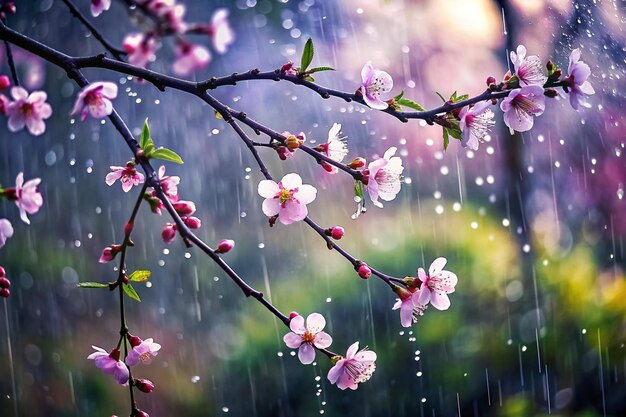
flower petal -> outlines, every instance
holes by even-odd
[[[297,334],[293,332],[288,332],[283,338],[283,340],[288,347],[293,349],[298,348],[302,344],[303,338],[302,336]]]
[[[274,181],[270,180],[261,180],[258,186],[258,192],[261,197],[268,198],[272,198],[276,196],[280,192],[280,188]]]
[[[297,315],[290,320],[290,324],[289,326],[291,330],[295,333],[299,335],[304,335],[306,329],[304,325],[304,319],[301,315]]]
[[[329,347],[332,343],[332,337],[328,334],[326,332],[320,331],[316,336],[313,343],[314,343],[315,347],[322,349]]]
[[[282,178],[281,183],[284,189],[291,190],[298,188],[302,186],[302,181],[301,177],[297,174],[295,173],[291,173],[286,175]]]
[[[448,260],[444,257],[437,257],[431,264],[429,270],[429,274],[431,277],[436,275],[440,272],[441,272],[443,268],[446,264]]]
[[[319,313],[311,313],[306,320],[306,327],[311,333],[315,334],[319,332],[324,328],[326,324],[326,319]]]
[[[304,343],[300,345],[298,353],[298,357],[302,364],[308,365],[312,363],[315,359],[315,349],[310,343]]]
[[[431,300],[430,301],[432,306],[439,310],[447,310],[450,306],[450,301],[448,295],[444,293],[441,293],[433,292],[431,296]]]

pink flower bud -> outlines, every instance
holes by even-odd
[[[363,263],[358,269],[358,275],[363,279],[367,279],[371,277],[372,272],[368,265]]]
[[[0,277],[4,277],[6,275],[5,270],[1,265],[0,267]]]
[[[199,218],[195,217],[191,216],[193,217],[187,217],[183,218],[185,225],[191,229],[197,229],[201,227],[201,221]]]
[[[489,86],[496,83],[496,81],[495,77],[491,76],[489,76],[486,80],[486,84]]]
[[[361,157],[357,157],[351,162],[347,165],[349,168],[354,169],[358,169],[362,168],[366,165],[366,161],[365,159]]]
[[[333,173],[333,166],[328,163],[322,160],[321,165],[325,171]]]
[[[0,297],[7,298],[10,296],[10,290],[7,288],[3,288],[1,289],[0,290]]]
[[[175,224],[171,223],[167,223],[163,230],[161,235],[164,242],[164,243],[168,244],[170,243],[175,239],[177,231],[177,227]]]
[[[280,69],[280,71],[284,73],[292,69],[294,64],[292,61],[288,61],[288,62],[282,65]]]
[[[132,416],[135,417],[149,417],[149,415],[145,412],[141,410],[137,409],[135,411],[134,409]]]
[[[120,359],[121,354],[119,349],[115,348],[110,352],[109,357],[117,361],[121,360]]]
[[[133,382],[135,387],[139,390],[145,393],[149,393],[153,391],[155,387],[155,386],[150,380],[144,379],[139,379],[135,378]]]
[[[0,288],[4,288],[9,289],[11,286],[11,282],[5,277],[1,277],[0,280]]]
[[[338,240],[339,240],[344,236],[345,232],[344,228],[340,226],[333,226],[331,230],[331,235],[333,239]]]
[[[220,253],[223,254],[227,253],[231,250],[232,250],[235,245],[235,241],[228,239],[223,239],[219,244],[216,250],[216,253]]]
[[[0,78],[0,90],[6,89],[7,88],[11,85],[9,77],[5,75],[1,75]]]
[[[281,146],[276,149],[278,155],[281,160],[285,160],[289,157],[291,156],[291,152],[285,146]]]
[[[191,201],[187,201],[181,200],[176,202],[175,203],[174,201],[173,206],[179,215],[184,216],[189,216],[196,212],[196,208],[195,203]]]
[[[100,257],[99,260],[100,263],[107,263],[113,260],[119,252],[121,249],[121,245],[112,245],[104,248]]]
[[[298,316],[300,315],[296,312],[294,311],[289,314],[289,318],[290,320],[297,316]]]

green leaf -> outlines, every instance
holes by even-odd
[[[424,107],[417,103],[409,99],[406,99],[402,98],[395,101],[399,104],[399,105],[411,108],[420,111],[426,111]]]
[[[126,294],[131,298],[137,301],[141,302],[141,300],[139,296],[130,283],[128,284],[123,284],[123,289]]]
[[[109,285],[96,282],[82,282],[77,284],[77,286],[81,288],[109,288]]]
[[[360,198],[363,199],[363,193],[362,184],[360,181],[356,181],[354,187],[355,195]]]
[[[459,128],[448,128],[448,131],[449,135],[456,139],[461,140],[462,138],[462,134]]]
[[[443,143],[444,151],[446,151],[448,147],[449,143],[449,138],[448,129],[444,127],[443,130]]]
[[[154,148],[154,143],[151,136],[148,124],[148,118],[145,118],[144,124],[140,138],[140,146],[144,151],[146,155],[150,154]]]
[[[465,100],[469,98],[469,95],[468,94],[464,94],[464,95],[456,97],[455,102],[457,102]]]
[[[311,69],[307,71],[308,74],[312,74],[317,72],[326,71],[335,71],[335,69],[331,67],[326,66],[322,66],[320,67],[316,67]]]
[[[160,148],[153,151],[150,155],[151,158],[162,159],[168,161],[174,162],[180,164],[184,163],[181,157],[175,152],[169,149],[165,148]]]
[[[402,98],[404,94],[404,93],[403,89],[399,94],[394,97],[394,101],[396,101],[396,102]]]
[[[315,80],[314,78],[310,76],[307,76],[303,79],[306,81],[310,82],[314,82]]]
[[[130,281],[141,282],[147,281],[150,277],[151,275],[151,271],[147,270],[137,270],[130,274],[130,276],[128,277]]]
[[[438,92],[435,93],[441,98],[444,103],[446,102],[446,99]]]
[[[304,73],[312,61],[314,53],[314,49],[312,40],[313,39],[309,38],[306,43],[302,53],[300,71]]]

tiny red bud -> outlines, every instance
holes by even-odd
[[[492,105],[497,105],[498,101],[497,99],[493,98],[491,101]]]
[[[1,75],[0,78],[0,90],[6,89],[7,88],[11,85],[9,77],[5,75]]]
[[[290,320],[296,317],[296,316],[300,316],[299,315],[297,312],[293,311],[289,314],[289,318]]]
[[[187,227],[191,229],[197,229],[201,227],[201,221],[199,218],[191,216],[192,217],[187,217],[183,218],[183,220]]]
[[[227,239],[223,239],[218,245],[217,250],[216,248],[216,253],[224,254],[230,252],[233,248],[235,246],[235,242],[233,240]]]
[[[133,383],[137,389],[145,393],[150,393],[154,390],[155,386],[150,380],[144,379],[139,379],[135,378],[133,382]]]
[[[124,275],[122,280],[124,284],[128,285],[127,284],[129,283],[129,279],[128,276]]]
[[[164,242],[165,243],[169,244],[170,243],[175,239],[177,231],[177,227],[176,224],[171,223],[167,223],[163,230],[161,235]]]
[[[131,335],[129,334],[128,340],[131,346],[134,347],[139,346],[143,341],[142,339],[137,336]]]
[[[120,354],[121,356],[120,350],[116,348],[117,349],[113,349],[108,356],[117,361],[121,360],[120,359]]]
[[[324,161],[323,160],[321,164],[325,171],[326,170],[328,172],[332,172],[333,170],[333,166],[328,163]]]
[[[149,415],[145,412],[141,410],[137,409],[133,411],[132,417],[149,417]]]
[[[176,202],[175,203],[174,201],[173,206],[179,215],[184,216],[189,216],[196,212],[196,208],[195,203],[191,201],[187,201],[181,200]]]
[[[334,226],[331,230],[331,235],[333,239],[338,240],[339,240],[344,236],[345,232],[344,228],[340,226]]]
[[[0,267],[0,277],[4,277],[6,274],[5,270],[1,265]]]
[[[8,2],[10,3],[5,4],[5,10],[10,14],[15,14],[16,12],[16,7],[14,3],[12,2]]]
[[[135,155],[136,159],[140,159],[145,158],[145,151],[143,149],[139,149],[136,153]]]
[[[124,230],[125,236],[129,236],[130,235],[132,231],[134,226],[133,222],[130,222],[126,224]]]
[[[354,169],[359,169],[364,167],[366,163],[366,161],[365,159],[361,157],[357,157],[351,162],[347,165],[349,168]]]
[[[1,278],[0,279],[0,288],[4,288],[8,289],[11,287],[11,283],[7,278],[3,277]]]
[[[269,217],[268,223],[269,221],[269,226],[272,227],[274,226],[278,218],[278,215],[274,215],[276,216]]]
[[[284,73],[285,72],[286,72],[292,68],[294,64],[292,61],[290,61],[282,65],[280,71]]]
[[[361,265],[358,269],[358,275],[363,279],[367,279],[371,277],[372,273],[371,269],[366,265],[368,264],[361,264]]]
[[[486,81],[486,84],[489,86],[496,83],[496,81],[495,77],[491,76],[489,76]]]
[[[4,288],[0,289],[0,296],[4,298],[8,298],[10,295],[10,290],[7,288]]]

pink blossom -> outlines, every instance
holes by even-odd
[[[32,179],[24,183],[24,177],[21,171],[16,178],[15,194],[13,198],[14,198],[20,212],[20,218],[27,224],[31,224],[26,214],[36,214],[43,205],[43,199],[38,189],[41,179],[37,178]]]
[[[116,84],[109,82],[96,82],[86,86],[78,95],[74,106],[71,115],[78,113],[82,108],[81,116],[81,120],[85,120],[88,114],[97,119],[103,118],[110,115],[113,110],[113,106],[111,100],[117,97],[118,89]]]
[[[383,157],[371,162],[368,167],[368,178],[367,189],[370,197],[374,205],[383,208],[382,203],[378,202],[379,198],[385,201],[392,201],[399,192],[401,187],[401,175],[403,171],[402,161],[400,157],[393,156],[397,152],[397,147],[390,147],[385,153]]]
[[[147,365],[151,363],[153,357],[157,356],[158,352],[161,348],[160,344],[154,342],[152,338],[149,338],[142,341],[137,345],[133,347],[126,358],[126,362],[128,366],[134,366],[139,363]]]
[[[424,315],[425,310],[427,309],[427,305],[421,304],[419,301],[421,291],[411,292],[400,287],[396,292],[398,293],[399,297],[392,308],[394,310],[400,309],[400,313],[401,325],[404,327],[410,327],[412,323],[417,323],[419,318]]]
[[[419,292],[418,303],[425,306],[430,302],[437,310],[444,310],[448,309],[450,305],[450,301],[447,294],[454,292],[458,279],[455,273],[443,269],[447,262],[447,258],[439,257],[430,264],[428,276],[422,267],[418,269],[418,277],[422,284]]]
[[[126,36],[123,42],[123,48],[128,54],[128,61],[132,64],[141,67],[146,67],[148,63],[155,59],[156,44],[156,40],[151,36],[146,39],[143,33],[133,33]]]
[[[278,184],[271,180],[264,180],[259,183],[258,188],[258,192],[260,196],[265,198],[262,207],[263,213],[269,217],[278,215],[281,222],[286,225],[302,220],[307,216],[308,212],[306,205],[315,200],[317,191],[316,188],[310,185],[303,185],[301,178],[298,174],[292,173],[284,176]]]
[[[228,239],[224,239],[220,241],[216,250],[216,253],[224,254],[229,252],[234,248],[235,244],[234,240]]]
[[[381,94],[389,92],[393,87],[393,81],[391,77],[387,72],[373,68],[370,62],[369,62],[364,65],[361,72],[362,84],[360,88],[363,99],[368,106],[374,109],[383,110],[387,108],[388,104],[379,98]]]
[[[213,13],[209,30],[215,50],[220,54],[224,54],[227,50],[229,45],[233,43],[235,38],[235,34],[228,21],[229,10],[224,8],[219,8]]]
[[[185,216],[187,217],[182,217],[182,219],[186,226],[191,229],[198,229],[201,227],[201,223],[202,224],[200,219],[194,216]]]
[[[133,381],[133,385],[139,390],[145,393],[150,393],[154,390],[155,386],[153,382],[147,379],[134,379]]]
[[[176,176],[165,176],[165,172],[166,170],[165,166],[161,166],[158,171],[158,178],[162,189],[165,194],[170,200],[174,201],[178,201],[178,189],[177,187],[180,183],[180,177]]]
[[[161,235],[164,242],[164,243],[169,244],[175,239],[177,231],[177,227],[176,224],[172,223],[167,223],[163,230],[162,231]]]
[[[8,88],[11,84],[11,82],[8,76],[6,75],[0,75],[0,90],[3,90]]]
[[[6,107],[6,113],[9,118],[8,123],[8,127],[11,132],[16,132],[22,130],[25,126],[32,135],[37,136],[43,134],[46,128],[44,120],[50,117],[52,113],[52,109],[50,105],[46,103],[47,95],[44,91],[36,91],[30,94],[22,87],[17,86],[11,88],[11,95],[15,101],[9,103]]]
[[[195,71],[205,67],[211,61],[211,54],[205,47],[198,45],[184,43],[178,46],[177,51],[177,58],[172,67],[173,72],[179,76],[187,76]]]
[[[0,114],[6,114],[7,109],[9,104],[10,104],[10,100],[5,96],[6,95],[0,94]]]
[[[136,167],[132,164],[128,164],[124,167],[114,166],[110,166],[111,172],[106,175],[105,181],[107,185],[111,186],[119,179],[122,185],[123,192],[129,192],[133,186],[136,186],[144,182],[144,175],[136,170]]]
[[[97,367],[101,369],[106,374],[113,375],[117,383],[123,385],[127,383],[129,379],[129,371],[127,365],[120,360],[120,352],[118,349],[114,349],[109,353],[99,347],[93,346],[91,347],[97,351],[88,356],[87,359],[94,360]]]
[[[464,147],[468,147],[473,150],[478,150],[479,143],[483,142],[485,136],[488,134],[495,123],[494,119],[494,113],[489,107],[491,103],[487,101],[478,103],[472,107],[464,106],[459,115],[460,121],[459,123],[462,134],[462,143]]]
[[[345,142],[345,137],[340,135],[341,128],[341,124],[337,123],[334,123],[328,134],[328,139],[326,143],[319,145],[316,149],[330,158],[335,161],[341,163],[344,159],[348,152],[347,144]],[[325,171],[331,174],[335,174],[339,171],[337,167],[326,162],[322,162],[322,166],[324,167]]]
[[[287,346],[293,349],[298,348],[298,359],[305,365],[313,362],[315,358],[315,348],[323,349],[329,347],[332,342],[331,336],[321,330],[327,325],[324,317],[318,313],[311,313],[306,320],[306,325],[303,317],[298,315],[290,319],[290,328],[292,331],[286,334],[283,339]]]
[[[517,52],[511,51],[510,53],[510,57],[515,69],[515,74],[519,80],[520,86],[533,85],[537,85],[542,86],[546,83],[547,79],[542,63],[539,57],[535,55],[526,57],[526,48],[522,45],[517,46]]]
[[[294,67],[294,63],[292,61],[288,61],[288,62],[282,65],[280,69],[280,72],[285,74],[286,75],[291,76],[295,76],[299,73],[297,71]]]
[[[595,94],[595,90],[589,82],[588,79],[591,73],[590,67],[582,61],[580,61],[581,51],[577,48],[572,51],[569,58],[568,75],[567,81],[569,82],[568,88],[570,96],[570,103],[575,110],[579,110],[579,105],[590,109],[591,105],[586,101],[585,96]]]
[[[336,384],[339,389],[344,390],[349,387],[352,390],[356,390],[359,384],[368,381],[376,369],[375,363],[377,356],[375,352],[365,349],[358,352],[359,342],[356,342],[348,348],[345,358],[341,357],[329,371],[328,375],[328,379],[332,384]]]
[[[530,130],[534,123],[534,117],[543,114],[545,107],[545,99],[543,87],[536,85],[530,85],[512,91],[501,103],[500,107],[504,114],[504,122],[509,128],[512,135],[514,131],[523,132]]]
[[[96,17],[100,15],[103,11],[108,11],[111,5],[111,0],[91,0],[91,12],[92,16]]]
[[[8,239],[13,236],[14,231],[11,223],[9,220],[2,218],[4,219],[0,219],[0,248],[3,247]]]

